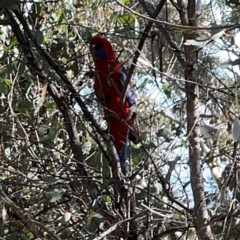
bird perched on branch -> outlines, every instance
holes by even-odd
[[[132,88],[129,85],[125,94],[125,101],[121,103],[121,98],[123,86],[126,79],[125,69],[120,62],[110,42],[106,39],[100,36],[94,36],[90,41],[93,56],[96,68],[94,84],[94,90],[99,103],[104,107],[105,117],[111,134],[119,156],[122,172],[125,176],[127,174],[126,167],[126,143],[128,139],[136,143],[137,139],[133,129],[133,125],[136,114],[136,103]]]

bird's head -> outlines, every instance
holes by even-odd
[[[106,39],[100,36],[95,36],[90,39],[91,48],[93,55],[95,59],[105,60],[108,61],[115,60],[116,58],[114,51],[110,42]]]

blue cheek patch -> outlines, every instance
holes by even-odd
[[[95,47],[95,57],[101,59],[107,59],[107,53],[105,49],[103,48],[101,48]]]

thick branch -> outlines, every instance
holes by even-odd
[[[186,79],[191,80],[185,82],[185,88],[187,99],[187,132],[189,144],[189,155],[190,177],[191,185],[193,193],[194,202],[195,218],[195,225],[200,239],[204,240],[208,240],[213,239],[213,237],[210,226],[206,224],[209,218],[206,205],[204,189],[202,168],[201,167],[200,137],[200,126],[199,122],[200,118],[199,103],[198,91],[198,87],[196,83],[198,83],[198,79],[197,62],[198,58],[196,49],[192,46],[185,46],[185,54],[187,66],[186,66],[184,74]],[[189,27],[190,26],[196,27],[195,0],[188,0],[187,14],[188,13],[187,20],[185,14],[181,16],[181,20],[182,24],[188,23]],[[193,30],[193,33],[185,35],[185,39],[195,39],[195,33]]]

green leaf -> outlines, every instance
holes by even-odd
[[[182,146],[186,148],[187,146],[187,144],[185,140],[182,140]]]
[[[0,95],[2,93],[6,93],[6,92],[8,89],[7,85],[3,82],[0,82]]]
[[[121,0],[122,4],[126,5],[130,3],[130,0],[122,0],[122,2]]]
[[[19,1],[20,0],[1,0],[0,3],[0,8],[5,8],[15,10],[13,9],[18,9]]]
[[[63,34],[64,32],[67,39],[68,37],[68,27],[65,23],[63,26],[62,24],[62,28]]]
[[[56,12],[57,20],[58,23],[61,23],[63,19],[63,11],[60,9],[59,8]]]
[[[105,201],[105,202],[110,203],[111,201],[111,199],[109,195],[104,195]]]
[[[22,191],[24,195],[28,195],[30,192],[29,188],[24,186],[22,189]]]
[[[28,236],[28,239],[33,239],[34,237],[33,233],[28,230],[29,229],[24,229],[24,233]]]
[[[120,24],[124,24],[133,25],[135,21],[135,18],[134,17],[129,15],[130,14],[125,14],[123,15],[119,17],[118,16],[117,22]]]
[[[4,81],[7,86],[10,86],[11,84],[12,83],[10,79],[5,79]]]
[[[135,149],[140,149],[140,145],[138,144],[132,144],[132,148]]]
[[[162,84],[162,87],[163,91],[168,98],[171,98],[171,92],[168,87],[168,86],[164,84],[163,86]]]
[[[57,108],[56,103],[54,102],[45,102],[44,105],[46,108],[55,109]]]
[[[137,165],[141,162],[141,158],[138,156],[137,156],[133,158],[132,161],[134,165]]]

